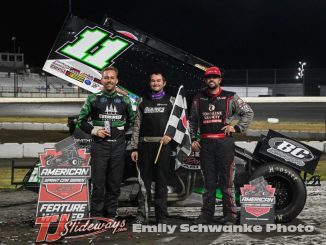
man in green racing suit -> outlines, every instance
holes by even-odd
[[[120,187],[123,175],[125,162],[125,131],[132,126],[134,118],[131,102],[127,96],[118,94],[116,90],[116,85],[118,82],[118,70],[114,67],[107,67],[102,72],[102,77],[101,81],[104,89],[99,93],[89,95],[80,112],[77,124],[83,131],[92,135],[91,156],[91,173],[92,189],[90,213],[92,217],[102,217],[115,218],[117,215],[116,211],[118,206],[118,200],[120,193]],[[92,120],[92,125],[88,121],[89,116]]]

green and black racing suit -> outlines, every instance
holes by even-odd
[[[110,94],[103,90],[101,93],[89,95],[80,112],[77,124],[84,132],[92,134],[91,157],[91,178],[93,188],[91,198],[91,216],[115,217],[118,204],[118,198],[120,194],[120,187],[123,175],[125,160],[125,131],[132,126],[134,118],[131,102],[127,96],[118,94],[117,92]],[[111,136],[105,138],[101,138],[96,135],[97,130],[106,127],[110,132]],[[90,116],[92,124],[88,122]]]

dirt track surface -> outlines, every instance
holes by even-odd
[[[243,233],[183,233],[177,232],[173,234],[159,233],[137,233],[133,232],[130,224],[128,224],[128,231],[112,235],[110,232],[104,233],[96,237],[88,237],[80,239],[65,239],[59,243],[66,244],[132,244],[136,243],[141,244],[212,244],[326,244],[326,182],[322,182],[322,187],[308,187],[308,197],[306,205],[303,211],[297,218],[286,225],[294,225],[296,226],[300,224],[314,226],[313,232],[305,232],[301,233],[297,232]],[[17,190],[15,191],[0,191],[0,244],[35,244],[35,240],[37,231],[34,226],[37,199],[38,194],[28,191]],[[200,207],[169,207],[169,223],[174,224],[189,224],[199,213]],[[135,213],[135,208],[121,207],[118,212],[122,216],[130,223],[132,217]],[[221,215],[221,208],[217,208],[216,215]]]

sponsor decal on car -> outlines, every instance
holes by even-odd
[[[199,153],[197,152],[192,152],[191,155],[185,158],[181,165],[181,167],[191,170],[198,170],[202,169],[200,167]]]
[[[314,159],[314,156],[311,151],[301,144],[290,139],[283,138],[279,137],[274,137],[276,138],[271,138],[268,142],[270,148],[266,151],[281,158],[288,162],[291,162],[301,167],[305,166],[306,162],[310,161]]]
[[[91,81],[87,79],[85,79],[84,82],[86,85],[91,85],[92,81]]]
[[[293,168],[313,174],[315,170],[321,156],[321,152],[318,150],[301,142],[291,139],[273,130],[269,130],[267,136],[261,141],[261,145],[257,149],[258,152],[273,161],[281,162]]]
[[[114,36],[114,34],[97,26],[93,27],[85,26],[85,28],[75,35],[74,40],[66,42],[63,46],[59,48],[56,52],[69,58],[77,60],[80,62],[93,67],[96,69],[102,70],[103,68],[113,64],[115,58],[116,58],[132,46],[133,44],[132,42],[119,36]]]

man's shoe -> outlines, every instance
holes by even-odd
[[[136,224],[147,224],[148,222],[145,217],[144,217],[141,215],[137,215],[133,223]]]
[[[167,224],[168,222],[167,218],[165,217],[158,217],[160,218],[156,218],[156,224]]]
[[[236,225],[236,221],[233,221],[229,220],[225,222],[224,225]]]
[[[100,220],[94,219],[91,221],[91,224],[96,225],[100,224],[102,222]]]
[[[210,224],[212,222],[213,218],[214,217],[211,217],[204,215],[201,214],[201,215],[191,223],[196,224]]]
[[[107,218],[113,221],[113,222],[117,221],[117,217],[105,217]]]
[[[105,218],[113,220],[111,221],[116,221],[118,217],[118,215],[116,214],[106,214],[102,216]]]
[[[236,225],[237,223],[237,219],[235,217],[229,216],[228,216],[221,218],[219,221],[219,223],[222,223],[224,225]]]

